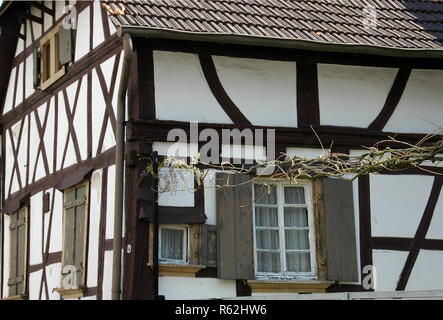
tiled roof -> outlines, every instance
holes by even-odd
[[[114,25],[126,27],[140,27],[150,29],[186,32],[198,34],[233,35],[238,36],[292,40],[301,40],[348,45],[359,45],[403,49],[443,49],[443,0],[289,0],[121,0],[117,1],[104,1]]]

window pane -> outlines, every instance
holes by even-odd
[[[304,189],[303,187],[285,187],[284,190],[285,204],[305,204],[305,200]]]
[[[183,241],[184,231],[180,229],[175,229],[161,228],[161,258],[165,259],[178,260],[183,260]]]
[[[287,250],[309,250],[309,245],[308,230],[285,230],[285,245]]]
[[[308,227],[308,220],[307,209],[305,208],[284,208],[284,219],[285,227]]]
[[[87,187],[83,186],[79,188],[77,188],[77,192],[76,199],[82,199],[85,195],[86,188]]]
[[[256,206],[255,209],[255,222],[256,226],[269,227],[277,227],[278,225],[278,208],[260,207]]]
[[[73,201],[75,198],[75,190],[73,189],[65,193],[66,195],[65,199],[65,203]]]
[[[260,272],[271,272],[276,273],[281,272],[280,257],[280,253],[278,252],[257,252],[257,271]]]
[[[260,204],[277,204],[277,195],[276,186],[258,185],[254,185],[254,187],[255,203]]]
[[[292,252],[290,253],[286,253],[286,257],[287,271],[292,272],[311,272],[310,253],[308,252]]]
[[[257,230],[256,233],[257,249],[279,249],[279,235],[278,230]]]

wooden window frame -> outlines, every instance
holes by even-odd
[[[84,292],[86,287],[86,283],[87,263],[88,265],[87,256],[88,237],[89,223],[89,184],[89,180],[84,180],[84,181],[74,186],[67,189],[63,190],[63,218],[62,247],[62,270],[64,266],[66,247],[65,248],[66,226],[66,211],[65,207],[66,199],[66,195],[68,192],[84,186],[85,188],[85,195],[86,201],[85,201],[84,224],[83,251],[83,267],[81,280],[79,288],[65,289],[62,284],[63,278],[62,276],[61,279],[60,288],[55,291],[59,292],[63,298],[78,298],[84,296]]]
[[[8,297],[5,299],[12,300],[22,300],[26,299],[27,295],[27,274],[28,258],[29,224],[29,210],[28,206],[23,206],[12,214],[18,214],[21,210],[25,209],[25,220],[24,253],[23,251],[24,259],[24,263],[23,292],[12,296],[10,292],[9,280],[8,281]],[[9,247],[10,245],[9,252],[9,278],[12,266],[12,234],[13,233],[9,232],[10,242]],[[10,220],[9,223],[10,226]]]
[[[276,186],[277,190],[278,223],[279,237],[279,250],[274,251],[280,251],[280,262],[282,271],[278,273],[266,272],[258,272],[257,253],[256,228],[255,213],[256,203],[253,204],[253,238],[254,260],[254,268],[255,278],[258,280],[314,280],[318,279],[317,268],[317,256],[316,227],[314,209],[314,199],[312,182],[306,181],[300,181],[295,183],[291,183],[276,181],[271,181],[264,179],[257,179],[252,186],[252,196],[255,200],[255,185],[261,185],[265,184],[269,185]],[[306,207],[308,212],[308,217],[310,256],[311,272],[292,272],[286,271],[286,259],[285,254],[286,250],[281,248],[285,248],[284,221],[284,212],[283,208],[286,206],[284,203],[284,187],[303,187],[305,192],[305,201],[306,205],[301,207]],[[294,205],[287,205],[287,206],[294,207]]]
[[[59,27],[62,25],[63,21],[62,22],[53,27],[50,31],[40,39],[40,53],[41,51],[40,60],[40,89],[45,90],[65,74],[65,66],[63,65],[59,66],[59,58],[58,41]],[[45,54],[44,55],[45,50],[44,49],[49,43],[49,61],[49,65],[47,65]],[[48,73],[47,66],[49,66],[49,71]]]
[[[182,265],[189,264],[191,255],[190,248],[190,225],[177,225],[163,224],[159,226],[159,263],[161,264],[178,265]],[[182,230],[185,232],[183,236],[184,243],[183,246],[183,259],[180,260],[163,258],[161,256],[162,241],[161,232],[162,229],[171,229]]]

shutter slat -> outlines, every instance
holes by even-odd
[[[74,265],[74,256],[75,234],[75,226],[76,228],[75,219],[75,207],[73,207],[65,210],[65,233],[64,254],[64,258],[63,265]]]
[[[353,189],[351,181],[329,178],[323,179],[323,200],[324,208],[327,255],[326,262],[328,280],[354,282],[358,281],[358,271],[356,249],[353,195]]]
[[[224,279],[241,279],[246,280],[254,278],[253,242],[252,215],[252,191],[250,183],[242,184],[250,179],[244,175],[231,175],[219,172],[216,176],[216,182],[219,186],[228,184],[236,187],[224,187],[217,190],[217,246],[218,250],[217,259],[217,263],[218,277]]]
[[[19,226],[17,230],[18,235],[17,262],[17,276],[16,274],[17,282],[17,294],[21,294],[24,293],[24,281],[25,273],[26,239],[26,210],[19,211],[18,220],[19,218],[18,224]]]

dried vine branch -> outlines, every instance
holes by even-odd
[[[159,163],[159,168],[169,168],[166,175],[162,176],[162,180],[165,182],[159,192],[176,191],[178,186],[186,190],[196,191],[196,187],[187,185],[181,175],[185,172],[192,175],[198,187],[202,186],[203,181],[212,170],[248,175],[252,177],[247,183],[262,177],[256,173],[270,166],[274,168],[273,172],[266,176],[267,180],[285,180],[291,184],[301,179],[312,179],[326,177],[333,177],[354,180],[359,176],[387,171],[400,171],[413,168],[437,175],[441,175],[441,173],[433,171],[432,168],[420,166],[423,162],[430,161],[434,163],[443,161],[443,138],[429,144],[429,141],[437,135],[428,135],[415,145],[390,137],[386,140],[380,141],[359,155],[353,155],[338,153],[332,153],[328,150],[323,149],[323,154],[316,158],[310,159],[301,157],[282,154],[275,160],[267,162],[258,162],[251,165],[238,165],[224,161],[218,165],[201,162],[197,156],[189,162],[182,158],[176,157],[166,157]],[[149,161],[146,167],[147,173],[156,176]],[[216,185],[216,188],[233,187],[232,185]],[[400,147],[383,147],[383,145],[395,145]]]

